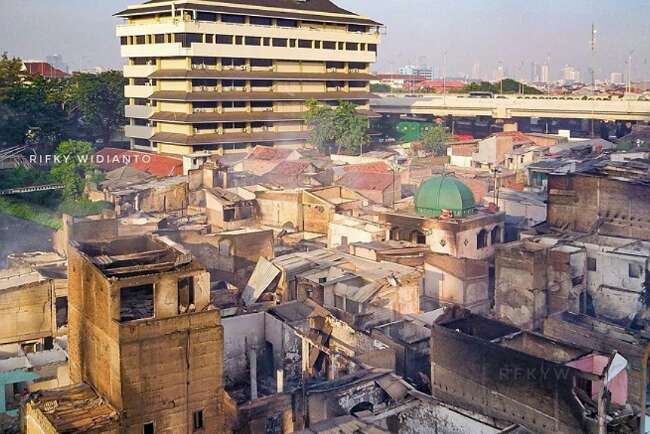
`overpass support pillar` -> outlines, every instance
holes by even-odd
[[[501,122],[503,122],[503,132],[509,132],[518,131],[518,124],[517,122],[510,119],[505,119]]]

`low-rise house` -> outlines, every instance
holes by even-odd
[[[531,143],[527,144],[524,144],[514,147],[512,151],[506,153],[505,157],[504,166],[506,169],[514,171],[519,171],[524,170],[526,166],[543,158],[548,152],[548,147],[541,146]]]
[[[543,323],[543,334],[552,338],[589,348],[605,354],[610,354],[615,350],[629,362],[627,373],[628,377],[627,400],[631,405],[634,413],[641,421],[640,433],[650,427],[645,419],[648,405],[648,391],[650,387],[650,366],[648,362],[648,354],[650,354],[650,335],[646,332],[627,328],[583,314],[567,312],[562,312],[548,317]],[[592,398],[598,390],[592,390]]]
[[[390,228],[389,225],[376,222],[360,218],[338,214],[334,214],[329,224],[328,231],[328,239],[327,248],[336,248],[341,247],[347,250],[349,244],[363,242],[386,241],[389,237]]]
[[[429,252],[425,257],[424,268],[424,281],[422,305],[423,310],[428,312],[444,306],[457,305],[476,313],[488,315],[491,305],[489,274],[489,265],[487,261],[453,257]]]
[[[351,216],[357,214],[360,209],[368,204],[368,200],[356,192],[341,186],[331,186],[305,190],[303,191],[302,198],[302,211],[304,223],[304,230],[307,232],[326,234],[329,232],[329,225],[335,215],[342,215]]]
[[[358,242],[350,243],[348,252],[353,255],[379,262],[391,262],[412,267],[423,266],[426,253],[431,250],[424,246],[405,241],[386,240],[384,241]]]
[[[401,198],[401,183],[400,176],[394,172],[347,172],[341,178],[336,181],[336,184],[345,187],[358,193],[369,200],[373,202],[384,206],[391,207]]]
[[[106,184],[100,185],[100,190],[92,192],[91,199],[96,200],[103,200],[112,204],[118,217],[127,216],[136,212],[153,213],[164,213],[186,209],[190,200],[188,178],[183,176],[155,179],[142,179],[138,176],[132,176],[127,179],[109,180]]]
[[[473,165],[480,168],[491,169],[501,166],[506,160],[507,154],[511,152],[517,147],[535,143],[522,133],[516,131],[510,132],[497,133],[485,139],[479,141],[477,152],[473,154]]]
[[[204,190],[205,198],[205,206],[209,224],[216,228],[228,230],[233,230],[252,225],[256,220],[255,214],[256,202],[254,199],[246,199],[233,191],[217,187]],[[254,198],[254,194],[249,195]]]
[[[153,153],[107,147],[102,149],[95,154],[94,159],[94,163],[101,169],[105,171],[111,171],[123,167],[130,167],[147,173],[156,177],[170,177],[183,175],[183,162],[181,159],[168,156],[160,155]]]
[[[546,221],[547,215],[546,195],[533,191],[519,191],[508,188],[500,188],[498,191],[498,199],[494,191],[490,192],[483,199],[484,204],[488,206],[493,203],[497,205],[500,211],[505,212],[506,216],[505,235],[505,241],[513,241],[519,239],[520,232],[531,228]]]
[[[299,160],[303,157],[297,150],[293,149],[262,146],[256,146],[246,157],[234,166],[234,171],[246,171],[258,176],[261,176],[270,172],[280,164],[285,161],[294,161]]]
[[[430,391],[430,345],[431,329],[407,316],[403,319],[375,327],[371,330],[371,336],[385,344],[395,352],[396,356],[395,373],[415,385],[421,390]]]
[[[332,170],[321,170],[314,164],[307,160],[289,160],[283,161],[261,177],[260,183],[276,185],[286,188],[311,188],[332,185]]]
[[[478,140],[472,140],[470,141],[450,143],[447,149],[447,154],[449,157],[449,165],[452,166],[465,168],[469,168],[473,167],[473,156],[478,150]]]
[[[650,244],[645,241],[596,235],[558,233],[541,236],[526,236],[522,241],[504,245],[498,252],[496,262],[496,309],[501,318],[525,328],[539,328],[547,315],[567,310],[585,313],[626,326],[642,326],[650,316],[649,304],[645,296],[650,280]]]
[[[67,365],[66,340],[62,339],[48,341],[47,345],[30,346],[24,347],[19,344],[0,345],[0,388],[3,392],[0,396],[0,415],[17,418],[20,407],[31,393],[67,385],[70,381]],[[7,428],[0,421],[0,429]]]

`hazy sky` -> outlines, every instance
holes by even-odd
[[[491,75],[501,60],[510,76],[529,78],[531,61],[542,63],[550,55],[552,78],[558,77],[560,68],[567,64],[577,66],[586,77],[591,62],[590,41],[591,23],[595,23],[598,33],[597,52],[595,56],[596,75],[607,79],[611,71],[625,71],[628,54],[632,51],[633,78],[650,78],[650,24],[650,0],[337,0],[340,6],[375,19],[386,25],[376,70],[395,70],[403,64],[426,63],[442,68],[443,52],[447,52],[447,76],[471,72],[474,64],[479,62],[482,75]],[[114,34],[114,25],[120,22],[111,15],[134,2],[127,0],[1,0],[3,12],[0,16],[0,50],[27,59],[44,59],[48,54],[60,53],[72,69],[98,66],[115,68],[121,65],[118,42]]]

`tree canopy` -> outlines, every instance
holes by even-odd
[[[437,156],[442,156],[446,155],[447,145],[450,135],[446,127],[440,125],[436,125],[425,130],[422,135],[422,142],[425,148]]]
[[[335,146],[338,154],[343,149],[350,153],[358,153],[365,144],[369,143],[368,131],[368,120],[357,112],[354,105],[346,101],[340,101],[335,109],[314,100],[307,101],[308,109],[306,116],[306,120],[311,129],[310,136],[310,141],[323,152],[330,153]]]
[[[42,152],[50,152],[61,141],[68,139],[95,141],[102,138],[108,144],[116,129],[125,123],[123,88],[125,81],[120,72],[112,71],[99,74],[79,74],[62,78],[45,78],[38,76],[29,76],[22,69],[22,61],[3,54],[0,58],[0,147],[29,144],[39,148]]]
[[[123,94],[126,81],[119,71],[109,71],[98,74],[78,74],[67,80],[66,97],[66,102],[69,106],[68,109],[78,114],[90,138],[102,139],[105,144],[109,143],[115,131],[126,122],[123,111],[126,101]]]
[[[50,172],[53,178],[64,185],[64,189],[63,193],[64,199],[78,199],[82,197],[85,188],[86,176],[89,175],[93,168],[92,160],[93,148],[92,144],[88,142],[70,140],[61,143],[57,148],[55,155],[57,159]]]
[[[532,95],[541,94],[543,92],[534,87],[526,85],[518,81],[507,78],[499,82],[493,83],[484,81],[471,83],[465,86],[461,91],[464,93],[475,91],[491,92],[497,94],[501,93],[503,91],[504,94],[516,94],[520,93]]]

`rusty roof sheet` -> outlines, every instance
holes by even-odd
[[[39,391],[33,394],[30,402],[32,406],[40,410],[57,431],[63,434],[96,431],[106,432],[116,428],[119,421],[119,412],[102,397],[100,397],[88,384],[81,384],[55,389]]]

